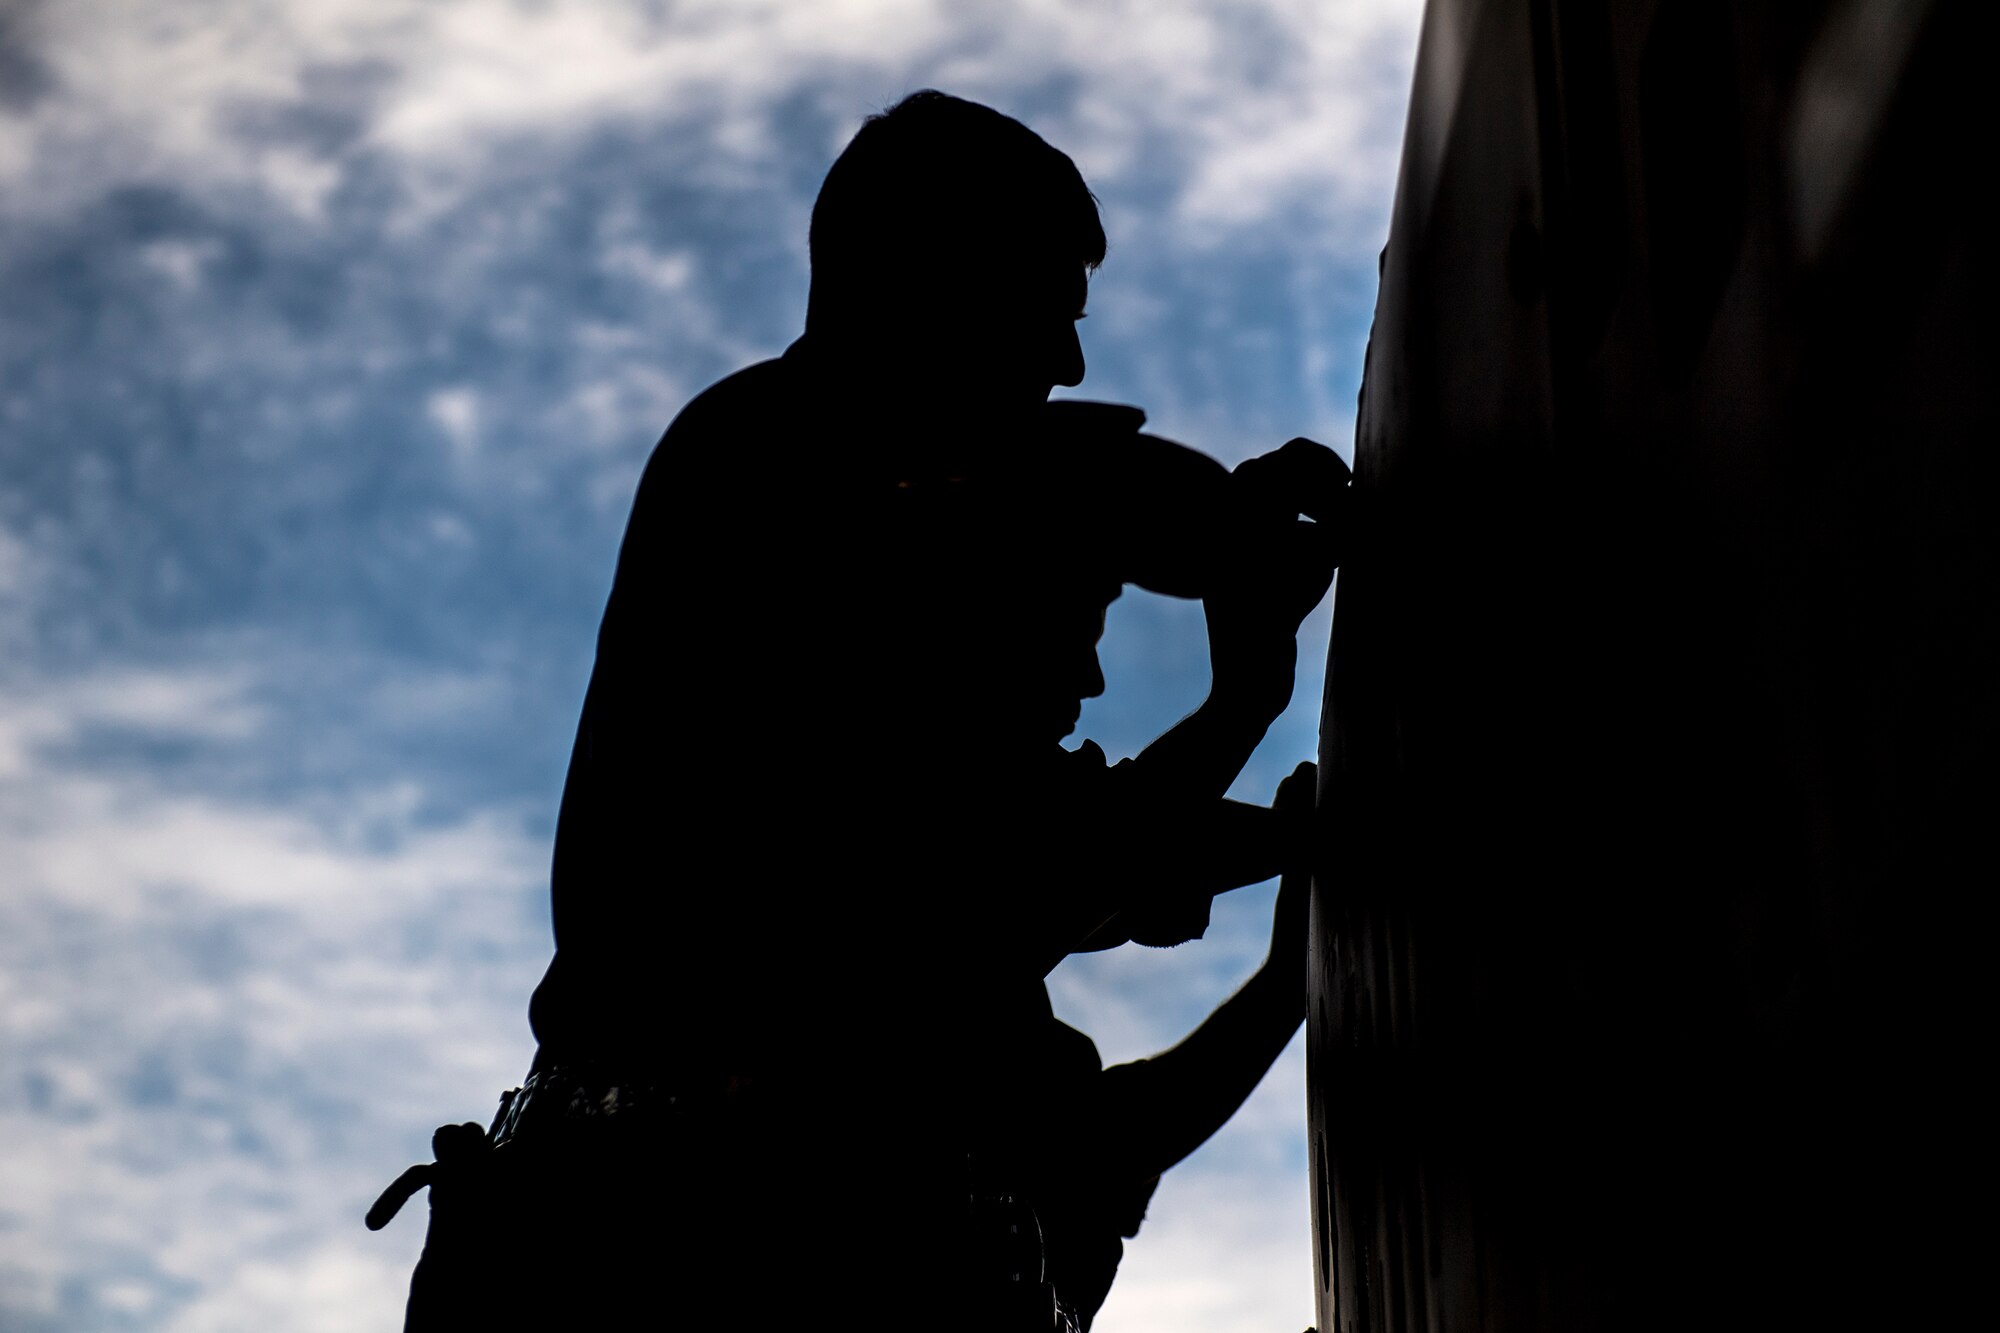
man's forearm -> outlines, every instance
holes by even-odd
[[[1224,795],[1265,735],[1276,716],[1263,707],[1238,703],[1226,693],[1213,693],[1203,705],[1144,749],[1134,762],[1144,772],[1146,782],[1159,792],[1182,799],[1215,799]]]
[[[1175,1047],[1151,1058],[1105,1070],[1107,1121],[1117,1129],[1123,1169],[1140,1179],[1166,1171],[1213,1135],[1241,1106],[1290,1041],[1306,1014],[1303,992],[1289,972],[1267,963],[1237,993]]]

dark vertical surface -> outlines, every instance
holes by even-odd
[[[1993,765],[2000,756],[2000,577],[1989,226],[1974,206],[1992,157],[1974,81],[1990,23],[1972,3],[1590,4],[1553,0],[1433,0],[1427,18],[1363,398],[1355,467],[1368,531],[1340,577],[1321,751],[1328,866],[1316,889],[1309,1059],[1322,1331],[1930,1327],[1974,1291],[1984,1233],[1962,1219],[1991,1198],[1989,1120],[1974,1094],[1990,1049],[1983,921],[1996,874]]]

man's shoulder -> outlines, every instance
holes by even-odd
[[[693,494],[710,481],[746,475],[767,476],[783,473],[804,449],[798,416],[804,395],[795,372],[783,358],[772,358],[736,371],[701,391],[677,413],[653,447],[640,480],[635,510],[647,510],[666,501],[670,494]],[[712,492],[703,503],[714,503]]]
[[[661,446],[692,447],[711,434],[760,432],[783,428],[797,407],[800,394],[797,372],[781,356],[753,364],[718,380],[691,399],[670,423],[660,442]]]

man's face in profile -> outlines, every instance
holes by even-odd
[[[1086,371],[1078,331],[1087,295],[1086,269],[1075,260],[1038,258],[1031,261],[997,265],[973,277],[958,298],[940,311],[940,321],[949,331],[933,353],[945,359],[937,372],[948,391],[1005,411],[1026,410],[1045,402],[1054,387],[1078,385]]]
[[[1092,603],[1094,610],[1079,609],[1074,622],[1077,634],[1073,648],[1061,654],[1064,676],[1068,681],[1063,698],[1066,715],[1057,741],[1073,733],[1080,718],[1083,700],[1102,696],[1106,686],[1097,649],[1103,634],[1108,606]]]
[[[1103,595],[1078,595],[1073,591],[1066,596],[1052,599],[1032,616],[1033,629],[1020,632],[1015,639],[1020,660],[1015,664],[1013,685],[1009,692],[1018,710],[1011,724],[1038,742],[1059,741],[1075,732],[1083,700],[1103,695],[1106,685],[1097,651],[1104,629],[1108,604]]]

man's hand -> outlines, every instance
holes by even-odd
[[[1288,852],[1274,916],[1271,951],[1264,965],[1227,1001],[1176,1047],[1150,1059],[1110,1067],[1100,1085],[1107,1122],[1120,1130],[1106,1146],[1106,1162],[1139,1180],[1166,1170],[1205,1140],[1239,1108],[1295,1034],[1307,1013],[1307,938],[1313,815],[1317,774],[1314,765],[1305,762],[1281,783],[1273,805]]]
[[[1301,437],[1268,454],[1242,462],[1231,476],[1235,522],[1229,566],[1204,600],[1216,699],[1226,708],[1268,723],[1284,710],[1292,694],[1298,625],[1326,594],[1347,536],[1350,471],[1336,453]]]
[[[1266,507],[1275,515],[1303,515],[1321,523],[1340,525],[1345,517],[1344,507],[1352,472],[1335,451],[1305,437],[1296,437],[1275,451],[1240,462],[1231,473],[1239,493]]]
[[[1288,845],[1296,847],[1281,878],[1274,915],[1271,942],[1264,969],[1291,994],[1296,994],[1298,1011],[1304,1011],[1307,982],[1309,935],[1309,912],[1313,856],[1313,822],[1316,803],[1317,769],[1312,762],[1303,762],[1280,783],[1272,807],[1285,817],[1285,837]]]
[[[1230,477],[1247,557],[1235,568],[1235,578],[1258,587],[1271,612],[1293,631],[1326,593],[1349,536],[1348,506],[1351,500],[1351,471],[1337,453],[1306,438],[1295,438],[1278,449],[1239,464]]]
[[[1157,587],[1200,589],[1207,621],[1212,681],[1208,698],[1198,710],[1145,749],[1138,760],[1161,787],[1198,800],[1222,796],[1291,698],[1297,666],[1297,626],[1325,595],[1349,535],[1349,471],[1337,454],[1309,440],[1295,439],[1271,453],[1244,462],[1232,473],[1204,473],[1201,480],[1202,504],[1178,512],[1177,547],[1199,547],[1199,577]]]

